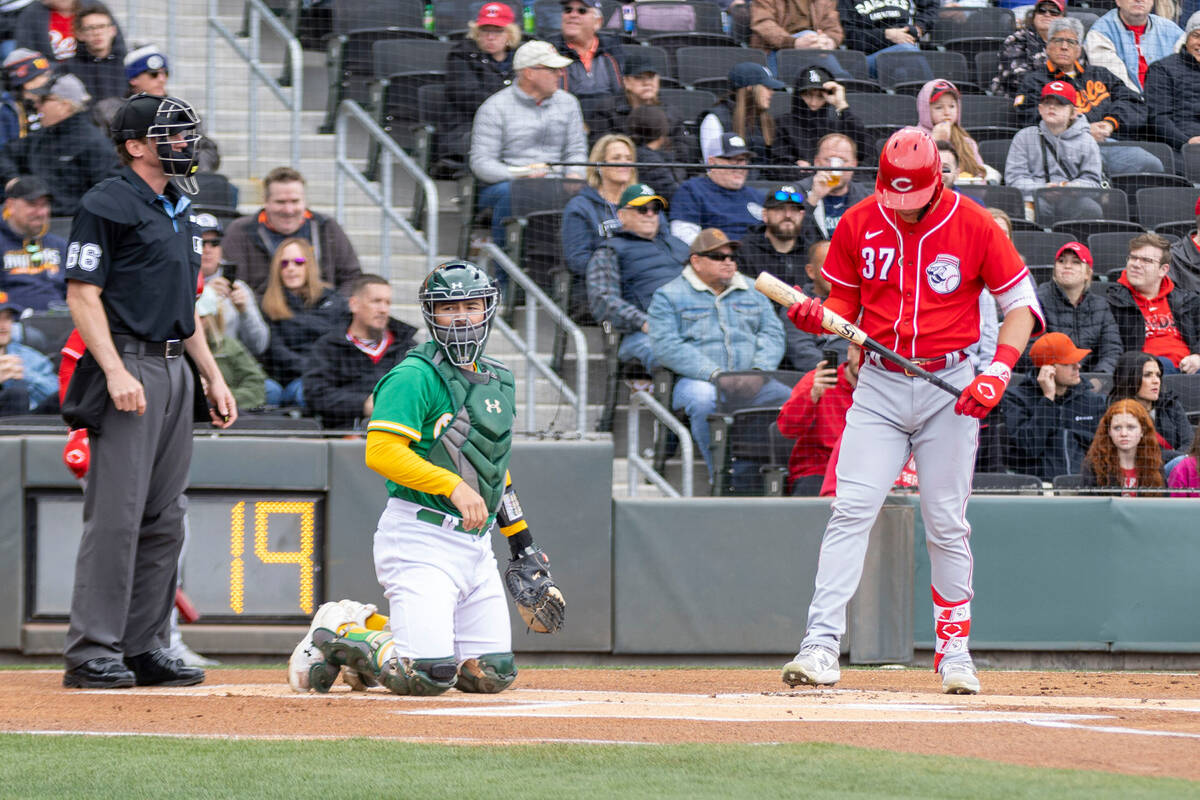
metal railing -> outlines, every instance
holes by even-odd
[[[380,264],[387,267],[391,254],[391,226],[395,225],[426,255],[426,274],[437,266],[438,228],[438,190],[436,184],[420,167],[371,117],[359,104],[351,100],[343,100],[337,110],[335,122],[335,198],[336,218],[339,223],[345,225],[345,181],[348,176],[362,192],[379,207],[382,215],[380,226]],[[393,202],[393,161],[397,161],[425,192],[424,217],[424,232],[419,231],[395,209]],[[371,139],[380,146],[380,188],[376,189],[362,174],[361,167],[351,161],[347,154],[348,123],[351,118],[359,123]]]
[[[508,275],[510,285],[518,285],[525,291],[524,338],[497,316],[494,322],[495,327],[524,354],[527,366],[525,378],[525,400],[526,432],[534,432],[536,428],[536,379],[538,375],[549,382],[575,409],[577,434],[582,436],[587,428],[587,386],[588,348],[585,334],[554,301],[502,250],[493,243],[486,243],[480,251]],[[563,328],[574,342],[576,355],[574,391],[549,365],[548,360],[537,354],[539,311],[544,311],[557,326]]]
[[[290,164],[298,166],[301,160],[301,118],[303,91],[303,54],[299,41],[261,0],[245,0],[249,38],[247,47],[219,20],[219,0],[210,0],[207,24],[206,111],[211,133],[216,107],[217,78],[216,41],[218,37],[224,40],[248,66],[247,136],[248,140],[248,178],[256,177],[258,146],[258,87],[264,84],[290,113]],[[260,59],[262,25],[263,21],[286,45],[289,74],[291,78],[290,87],[285,87],[264,68]],[[278,162],[278,156],[273,154],[274,161]]]
[[[640,479],[643,475],[661,491],[669,497],[693,497],[694,449],[690,430],[675,415],[648,392],[643,390],[631,393],[627,426],[627,434],[628,496],[637,498]],[[680,491],[676,491],[665,478],[654,469],[653,464],[644,459],[639,452],[641,410],[643,406],[654,415],[659,423],[665,425],[679,438],[682,471]]]

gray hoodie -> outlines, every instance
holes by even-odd
[[[1035,126],[1026,127],[1017,133],[1009,150],[1004,173],[1005,183],[1021,190],[1026,201],[1033,200],[1033,190],[1066,181],[1068,186],[1100,187],[1102,178],[1102,166],[1099,146],[1090,133],[1090,127],[1086,117],[1080,114],[1060,136],[1054,136],[1041,121]],[[1049,164],[1045,163],[1043,152],[1049,155]],[[1039,139],[1046,144],[1044,149],[1041,145]]]

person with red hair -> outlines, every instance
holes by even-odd
[[[1119,489],[1122,496],[1142,496],[1162,493],[1145,491],[1166,486],[1162,473],[1162,459],[1153,422],[1144,406],[1135,399],[1124,399],[1111,404],[1099,422],[1095,437],[1086,455],[1082,469],[1082,486]]]

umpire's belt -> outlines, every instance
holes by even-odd
[[[909,359],[928,372],[936,372],[957,365],[966,359],[966,353],[962,351],[955,351],[940,357],[929,359]],[[918,377],[905,368],[886,359],[873,352],[868,352],[866,356],[869,363],[888,371],[904,374],[910,377]]]
[[[420,506],[415,513],[415,518],[419,521],[472,536],[481,537],[490,532],[491,526],[490,520],[482,529],[467,530],[463,528],[461,520],[457,517]]]
[[[174,339],[158,342],[141,340],[135,337],[126,335],[113,335],[114,344],[120,352],[141,357],[174,358],[182,356],[184,352],[184,346],[182,340]]]

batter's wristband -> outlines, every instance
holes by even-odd
[[[1002,363],[1006,365],[1010,371],[1014,368],[1021,354],[1015,347],[1005,344],[998,344],[992,363]]]

